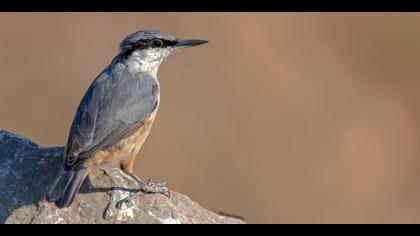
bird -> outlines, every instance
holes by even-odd
[[[158,69],[162,62],[172,53],[181,49],[206,44],[208,40],[194,39],[181,40],[167,33],[155,29],[139,30],[129,35],[120,43],[118,53],[111,62],[93,81],[85,93],[78,107],[69,131],[67,142],[63,154],[63,161],[58,173],[50,185],[46,194],[46,200],[54,204],[59,208],[65,208],[70,206],[74,200],[85,178],[96,168],[107,165],[112,165],[116,166],[135,179],[141,186],[138,192],[166,194],[168,190],[165,183],[144,182],[133,173],[133,167],[136,156],[148,136],[160,104],[160,86],[157,76]]]

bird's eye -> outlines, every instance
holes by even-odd
[[[162,40],[158,39],[156,39],[152,41],[152,45],[155,47],[162,47],[163,45],[163,44]]]

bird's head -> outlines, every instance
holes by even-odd
[[[180,49],[190,47],[197,46],[209,42],[205,40],[192,39],[184,40],[180,40],[169,34],[162,32],[158,30],[144,30],[133,33],[128,36],[121,42],[120,47],[121,53],[124,59],[135,63],[139,63],[145,66],[155,67],[159,66],[161,62],[173,52]]]

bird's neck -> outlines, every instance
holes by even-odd
[[[163,59],[158,59],[146,57],[140,54],[134,53],[132,53],[132,54],[126,57],[119,60],[121,62],[127,66],[128,70],[129,70],[134,73],[150,74],[151,75],[156,78],[157,78],[157,72],[160,65]]]

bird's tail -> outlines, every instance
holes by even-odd
[[[66,170],[62,168],[49,188],[49,190],[46,195],[46,200],[50,202],[54,202],[58,208],[63,208],[67,207],[71,205],[84,180],[87,175],[87,169],[78,169],[74,170],[72,169]]]

